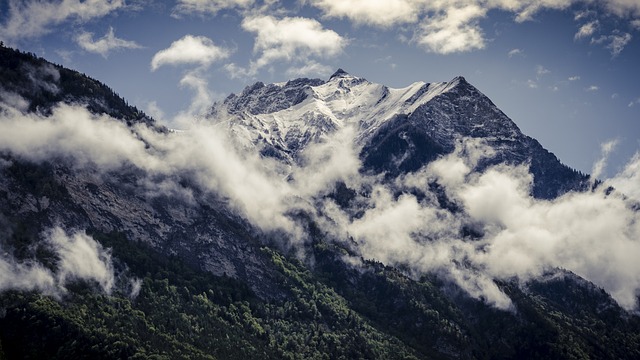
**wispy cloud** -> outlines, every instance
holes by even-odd
[[[93,37],[93,33],[85,32],[81,32],[75,39],[77,44],[86,51],[98,54],[106,58],[111,51],[123,49],[137,49],[142,48],[142,46],[133,41],[117,38],[114,33],[114,29],[110,27],[106,34],[101,38],[94,41]]]
[[[522,56],[524,55],[524,51],[523,50],[518,48],[515,48],[511,50],[507,54],[509,58],[511,58],[515,56]]]
[[[595,92],[599,90],[600,89],[599,86],[595,85],[590,85],[589,87],[585,88],[585,91],[590,92]]]
[[[237,146],[235,132],[226,133],[224,126],[203,122],[180,134],[160,134],[142,125],[131,128],[117,120],[95,115],[81,108],[63,105],[47,116],[8,110],[0,114],[0,150],[19,158],[41,161],[57,158],[70,159],[76,166],[91,165],[105,172],[120,166],[135,166],[148,176],[149,187],[158,175],[182,174],[202,191],[215,193],[228,199],[231,208],[262,231],[277,231],[296,249],[307,240],[304,228],[290,213],[304,211],[311,215],[320,228],[339,240],[352,238],[357,246],[358,258],[375,259],[389,265],[401,266],[414,276],[431,272],[455,282],[472,296],[502,309],[511,309],[511,300],[495,284],[494,279],[529,280],[556,268],[568,269],[604,288],[626,309],[636,308],[636,294],[640,286],[640,264],[637,260],[640,217],[623,195],[603,191],[610,183],[636,197],[640,168],[637,155],[619,176],[593,191],[570,193],[553,200],[541,200],[530,197],[533,178],[526,166],[494,166],[479,173],[473,170],[481,159],[493,156],[494,150],[479,139],[461,140],[453,153],[442,157],[419,170],[390,181],[361,173],[360,150],[355,141],[356,132],[348,127],[332,133],[307,147],[299,163],[284,166],[273,159],[260,157],[257,148]],[[338,180],[357,192],[351,207],[340,207],[327,195]],[[457,204],[462,211],[452,212],[441,207],[427,185],[434,182],[440,184],[447,197]],[[108,267],[98,267],[80,273],[109,287]],[[68,259],[71,265],[101,251],[70,251]],[[465,226],[473,226],[482,236],[471,241],[460,234]],[[39,282],[44,288],[70,276],[44,276]],[[83,238],[71,243],[93,249],[90,241]],[[30,271],[11,265],[2,274]],[[171,191],[169,184],[162,184],[158,191]],[[42,275],[36,272],[31,275],[34,283]],[[424,196],[414,196],[417,191],[426,192]],[[613,146],[607,145],[602,148],[608,152]]]
[[[541,65],[537,65],[535,69],[538,76],[541,76],[546,75],[551,73],[551,71],[546,68],[545,67]]]
[[[600,37],[592,39],[590,43],[597,44],[604,44],[611,51],[612,57],[617,57],[621,53],[632,38],[631,34],[627,33],[614,32],[610,35],[604,35]]]
[[[214,15],[222,10],[236,8],[245,9],[255,4],[255,0],[178,0],[176,5],[172,13],[173,17],[179,18],[183,15],[190,15],[194,14],[203,15]]]
[[[571,76],[567,79],[570,81],[577,81],[581,79],[582,78],[578,75],[573,75],[575,76]]]
[[[574,39],[578,40],[579,39],[586,38],[592,36],[598,28],[599,26],[599,22],[598,20],[594,20],[581,26],[577,33],[574,35]]]
[[[0,27],[0,36],[7,41],[15,41],[20,39],[40,36],[52,32],[54,26],[69,20],[73,20],[82,23],[86,22],[92,19],[103,17],[115,11],[125,8],[125,0],[91,0],[87,1],[73,0],[56,1],[14,0],[8,0],[7,20]]]

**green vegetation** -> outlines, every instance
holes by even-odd
[[[1,298],[4,315],[0,321],[0,345],[9,359],[68,358],[89,357],[93,358],[242,359],[416,358],[412,350],[398,340],[376,329],[349,307],[347,302],[328,287],[316,281],[309,271],[271,250],[264,249],[272,258],[274,264],[281,273],[281,282],[290,294],[281,300],[265,301],[254,296],[244,284],[227,277],[217,277],[190,267],[179,259],[164,257],[145,245],[129,241],[118,234],[95,234],[96,238],[106,246],[112,248],[114,256],[125,271],[121,276],[120,290],[110,296],[99,293],[92,284],[75,284],[61,301],[35,293],[7,292]],[[134,298],[129,298],[126,278],[143,278],[140,293]]]
[[[340,261],[345,250],[319,242],[314,245],[315,264],[313,269],[272,249],[262,248],[278,274],[277,283],[283,290],[279,297],[267,300],[259,298],[241,281],[224,276],[219,277],[193,267],[176,257],[166,257],[144,244],[130,241],[118,233],[107,234],[93,233],[96,240],[112,250],[116,267],[120,269],[117,289],[111,296],[100,293],[96,284],[74,282],[61,300],[34,293],[6,292],[0,296],[0,359],[78,358],[189,359],[421,359],[469,358],[486,359],[558,359],[631,359],[640,357],[640,320],[617,307],[607,294],[568,273],[550,280],[530,283],[524,289],[511,283],[498,284],[514,301],[518,312],[511,313],[492,309],[431,277],[417,281],[409,279],[399,271],[375,262],[368,262],[359,270]],[[131,297],[130,279],[141,279],[140,293]]]

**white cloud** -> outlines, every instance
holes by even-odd
[[[611,179],[606,182],[607,185],[611,185],[625,195],[630,197],[637,202],[640,202],[640,187],[637,185],[640,184],[640,152],[637,152],[626,165],[623,170]]]
[[[186,35],[182,38],[173,42],[169,48],[160,51],[155,54],[151,62],[151,68],[153,72],[161,66],[166,65],[172,65],[193,64],[203,66],[210,66],[213,62],[227,58],[231,54],[230,50],[220,47],[215,45],[213,41],[207,37],[201,36]]]
[[[66,158],[72,156],[75,163],[81,166],[92,163],[103,169],[109,169],[119,166],[125,161],[135,159],[136,165],[152,160],[145,157],[144,143],[132,136],[131,131],[125,124],[105,116],[92,115],[87,109],[65,105],[61,105],[53,110],[52,115],[44,120],[39,116],[34,114],[23,114],[16,110],[7,110],[0,115],[0,150],[5,151],[10,151],[19,156],[35,161],[39,161],[55,156]]]
[[[415,0],[320,0],[310,0],[311,4],[322,10],[327,17],[346,18],[358,24],[365,24],[386,27],[404,23],[412,23],[417,21],[422,10],[425,6],[425,1]]]
[[[492,155],[493,151],[478,139],[461,141],[454,153],[441,157],[421,170],[390,182],[382,182],[377,177],[360,174],[359,148],[354,144],[354,130],[347,128],[329,135],[306,149],[297,165],[284,166],[272,159],[262,158],[255,152],[242,150],[237,143],[227,137],[225,123],[191,123],[188,132],[160,134],[141,125],[132,129],[113,119],[93,115],[82,109],[62,105],[49,116],[25,115],[17,110],[0,113],[0,150],[17,157],[40,161],[55,158],[73,161],[78,166],[90,164],[103,171],[124,165],[134,165],[150,175],[186,175],[201,189],[228,199],[229,206],[263,231],[282,231],[293,246],[306,238],[303,229],[289,214],[301,209],[306,210],[325,231],[343,239],[353,236],[364,259],[376,259],[390,265],[402,265],[416,276],[429,272],[451,279],[472,296],[502,309],[511,309],[511,300],[494,284],[494,279],[527,281],[556,268],[568,269],[604,288],[626,309],[637,307],[635,295],[640,287],[640,264],[637,260],[640,249],[640,214],[618,193],[607,195],[600,187],[592,192],[570,193],[553,200],[540,200],[530,197],[532,177],[526,166],[499,166],[490,168],[479,174],[472,171],[481,159]],[[67,261],[66,271],[96,280],[107,290],[110,284],[108,266],[86,267],[81,259],[90,259],[109,264],[105,255],[86,238],[75,239],[73,234],[56,249]],[[19,283],[50,287],[73,275],[47,275],[46,268],[0,261],[0,284],[14,278],[2,274],[18,274],[30,281]],[[606,182],[637,199],[640,168],[640,155],[636,155],[622,173]],[[353,209],[341,209],[332,200],[323,198],[337,180],[357,190]],[[434,180],[440,184],[448,197],[463,211],[453,213],[440,207],[434,195],[428,192],[423,198],[412,195],[413,190],[425,190]],[[462,226],[472,226],[484,235],[472,241],[461,236]],[[159,183],[158,191],[171,186]],[[364,211],[353,217],[352,210]],[[609,151],[613,148],[607,144],[602,150]],[[314,211],[317,202],[322,211]]]
[[[581,79],[582,78],[578,75],[574,75],[576,76],[571,76],[567,79],[570,81],[577,81]]]
[[[89,280],[96,281],[106,293],[110,293],[115,283],[115,277],[110,253],[92,238],[81,232],[69,234],[59,227],[55,227],[44,233],[45,242],[58,259],[55,271],[50,270],[34,260],[19,262],[6,253],[0,257],[0,291],[11,289],[20,290],[37,290],[49,295],[58,296],[66,292],[66,284],[71,281],[78,280]]]
[[[629,102],[628,107],[633,107],[639,104],[640,104],[640,97],[638,98],[636,98],[636,99]]]
[[[331,67],[319,63],[314,61],[310,61],[299,67],[293,67],[289,68],[286,72],[287,76],[292,77],[303,77],[322,76],[326,76],[331,74],[333,70]]]
[[[446,54],[469,51],[484,48],[485,42],[482,31],[477,22],[480,18],[484,17],[486,13],[486,9],[476,5],[470,5],[462,7],[454,7],[448,8],[443,12],[426,19],[421,23],[416,40],[419,45],[423,46],[429,51],[441,54]]]
[[[606,44],[606,48],[610,50],[613,57],[617,57],[623,50],[627,44],[631,41],[632,37],[630,33],[626,33],[615,32],[610,35],[606,36],[604,35],[598,38],[591,39],[591,43],[598,44]]]
[[[8,7],[8,17],[4,24],[0,25],[0,36],[7,40],[15,40],[43,35],[53,31],[52,27],[68,20],[74,20],[78,22],[86,22],[92,19],[102,17],[126,6],[124,0],[75,0],[41,1],[29,0],[25,1],[17,0],[9,0]]]
[[[523,56],[524,52],[523,50],[516,48],[515,48],[511,50],[507,54],[509,58],[511,58],[515,56]]]
[[[589,37],[595,33],[599,26],[599,22],[598,20],[594,20],[581,26],[577,33],[574,35],[574,39],[578,40],[584,38]]]
[[[80,47],[86,51],[99,54],[106,58],[110,51],[122,49],[138,49],[142,47],[135,42],[121,39],[116,37],[114,33],[114,29],[110,27],[106,34],[101,38],[94,41],[92,33],[87,32],[83,32],[78,35],[75,40]]]
[[[546,10],[564,10],[576,4],[591,3],[587,0],[459,0],[453,1],[399,0],[384,1],[380,0],[307,0],[306,2],[321,10],[325,17],[334,18],[344,18],[356,24],[386,28],[402,25],[415,32],[414,40],[428,51],[445,54],[475,50],[484,48],[486,41],[478,22],[482,18],[491,10],[500,10],[515,14],[515,21],[520,22],[532,20],[537,13]],[[639,15],[637,0],[613,0],[605,2],[604,9],[622,18],[630,14]],[[582,26],[575,35],[576,39],[592,36],[600,23],[595,20]],[[575,16],[576,21],[584,19],[595,14],[591,11],[580,11]]]
[[[192,71],[187,72],[180,81],[180,86],[191,88],[194,92],[194,96],[187,112],[180,116],[192,117],[191,116],[204,114],[208,108],[210,108],[213,103],[213,96],[208,86],[208,82],[201,70],[197,69]]]
[[[246,9],[253,5],[256,2],[253,0],[178,0],[176,5],[172,13],[172,17],[179,17],[183,14],[209,14],[214,15],[222,10],[228,9],[241,8]]]
[[[631,25],[637,30],[640,30],[640,19],[636,19],[631,21]]]
[[[539,76],[546,75],[550,73],[551,73],[551,71],[547,69],[543,66],[541,65],[537,65],[536,68],[536,74]]]
[[[290,62],[306,62],[312,57],[330,57],[335,56],[342,52],[348,41],[333,30],[324,29],[320,23],[313,19],[298,17],[287,17],[279,19],[268,15],[247,16],[242,22],[242,29],[256,34],[254,51],[258,56],[257,60],[251,62],[250,74],[265,66],[279,60]]]
[[[591,172],[591,176],[594,182],[601,177],[606,167],[607,161],[610,154],[615,148],[619,140],[615,139],[601,144],[601,158],[594,164]]]
[[[50,231],[48,238],[50,243],[53,247],[55,252],[59,255],[60,259],[56,273],[56,277],[59,284],[66,284],[69,280],[80,279],[91,279],[97,281],[105,292],[110,293],[115,281],[112,263],[110,253],[104,250],[101,245],[90,237],[83,233],[76,233],[69,236],[62,228],[56,227]]]
[[[586,88],[585,87],[585,91],[590,92],[594,92],[599,90],[599,86],[595,85],[592,85],[590,86]]]
[[[636,0],[609,0],[604,3],[606,8],[614,14],[621,17],[625,17],[631,15],[640,16],[640,3]]]

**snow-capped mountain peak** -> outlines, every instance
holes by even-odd
[[[339,68],[327,81],[316,79],[296,79],[283,83],[266,85],[260,82],[248,87],[239,95],[232,94],[222,102],[214,104],[208,118],[221,124],[227,124],[238,142],[246,147],[263,146],[269,148],[268,152],[290,160],[310,142],[319,140],[323,137],[345,126],[354,126],[357,130],[357,142],[363,143],[376,133],[378,129],[393,118],[408,115],[437,96],[454,89],[466,81],[460,76],[448,82],[434,83],[416,82],[404,88],[391,88],[352,75]]]

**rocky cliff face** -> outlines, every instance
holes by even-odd
[[[523,245],[527,252],[537,244],[523,238],[585,234],[576,223],[566,232],[561,221],[576,200],[589,217],[609,194],[583,192],[590,178],[565,166],[534,139],[528,137],[484,95],[460,76],[442,83],[418,82],[396,90],[338,70],[329,80],[300,79],[278,84],[257,83],[211,107],[203,134],[173,132],[162,127],[99,82],[29,55],[2,47],[0,61],[0,126],[38,130],[26,142],[5,137],[0,146],[0,286],[0,353],[25,355],[33,347],[32,358],[48,357],[50,348],[105,358],[154,355],[203,358],[311,358],[315,357],[356,358],[637,358],[640,349],[638,317],[620,307],[608,293],[554,262],[545,262],[538,268],[526,268],[538,254],[519,262]],[[61,249],[51,247],[45,231],[54,227],[83,231],[113,249],[113,265],[120,273],[112,286],[117,289],[103,298],[82,287],[65,289],[70,310],[59,309],[52,298],[19,290],[38,287],[11,288],[11,274],[60,274]],[[509,228],[513,209],[538,217],[520,227]],[[576,256],[569,237],[560,237],[558,257]],[[459,178],[455,188],[430,167],[435,163]],[[522,176],[515,180],[497,172],[504,167]],[[500,186],[487,186],[485,175],[500,179]],[[567,201],[568,207],[552,212],[554,201]],[[515,182],[534,176],[532,188]],[[623,244],[629,231],[610,238]],[[608,210],[627,211],[621,200]],[[502,194],[518,203],[513,208],[506,206]],[[608,279],[632,279],[611,271]],[[481,157],[462,143],[481,147]],[[553,229],[539,228],[551,217]],[[486,203],[469,203],[468,199],[485,199]],[[508,260],[493,267],[495,258]],[[53,334],[42,341],[36,334]]]

